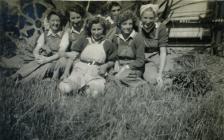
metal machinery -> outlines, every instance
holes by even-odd
[[[169,29],[169,45],[172,46],[184,46],[182,47],[189,46],[195,47],[198,46],[210,46],[212,42],[221,42],[222,38],[222,31],[220,31],[222,28],[224,12],[224,5],[222,1],[198,0],[151,0],[145,2],[155,3],[159,4],[160,8],[161,16],[163,20],[167,25]],[[72,5],[72,0],[31,0],[1,0],[1,16],[0,26],[3,31],[10,35],[15,34],[20,38],[27,40],[30,44],[34,44],[35,40],[44,29],[47,28],[45,17],[46,14],[49,10],[54,9],[61,10],[63,13],[67,7]],[[93,2],[87,1],[83,2],[79,2],[82,4],[90,11],[96,12],[96,5],[100,6],[98,10],[104,7],[106,2],[102,2],[99,5],[99,2]],[[125,8],[131,8],[137,11],[135,7],[139,8],[139,1],[131,1],[127,2],[125,1],[121,3],[123,3]]]
[[[221,11],[222,7],[224,7],[224,3],[221,1],[218,2],[216,1],[200,0],[202,1],[192,1],[192,5],[190,1],[184,1],[180,3],[179,4],[181,8],[175,10],[170,21],[167,26],[169,27],[170,34],[169,35],[169,46],[180,47],[211,47],[213,43],[218,41],[221,40],[221,36],[216,34],[220,34],[224,21],[223,17],[224,15],[223,11]]]

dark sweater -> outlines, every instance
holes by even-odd
[[[142,32],[137,34],[133,41],[132,47],[134,48],[136,54],[136,58],[135,61],[129,66],[136,68],[144,67],[145,60],[145,56],[144,53],[151,53],[159,50],[160,47],[167,47],[168,43],[168,34],[166,30],[166,26],[165,25],[161,23],[159,27],[158,28],[154,28],[150,33],[143,32],[145,31],[143,29]]]

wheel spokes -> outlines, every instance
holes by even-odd
[[[34,29],[35,29],[34,25],[30,26],[24,26],[21,30],[20,28],[20,32],[26,36],[27,38],[28,36],[27,30],[28,31]]]
[[[36,3],[33,3],[33,7],[34,17],[35,19],[39,19],[38,18],[37,10],[38,10],[36,6]]]
[[[16,24],[15,25],[16,28],[19,29],[20,35],[20,37],[22,37],[28,41],[28,37],[29,38],[31,39],[32,37],[37,38],[34,36],[39,36],[39,33],[42,32],[42,27],[45,27],[44,20],[46,17],[46,13],[50,10],[48,9],[53,9],[51,8],[55,7],[48,3],[43,0],[33,0],[30,2],[28,2],[22,5],[22,6],[18,4],[18,5],[14,6],[17,12],[13,13],[17,15],[19,17]],[[33,30],[35,31],[32,31]]]

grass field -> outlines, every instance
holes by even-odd
[[[57,87],[58,83],[54,81],[35,81],[22,85],[17,85],[12,81],[4,79],[0,79],[0,139],[3,140],[224,140],[224,95],[223,91],[224,85],[224,62],[223,58],[203,55],[197,56],[192,56],[179,57],[177,61],[181,68],[166,75],[173,82],[166,84],[161,90],[150,84],[142,85],[134,90],[124,87],[117,86],[115,82],[108,82],[105,94],[101,95],[96,98],[79,95],[72,95],[62,98]]]

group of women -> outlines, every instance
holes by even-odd
[[[122,11],[122,8],[120,4],[116,2],[112,2],[109,8],[111,14],[107,17],[103,17],[98,15],[85,18],[85,11],[81,6],[77,5],[68,10],[67,17],[69,17],[69,21],[65,28],[62,28],[62,22],[61,15],[56,12],[50,12],[47,17],[49,24],[49,30],[47,30],[41,34],[38,40],[34,53],[35,60],[23,66],[13,76],[22,80],[20,81],[28,81],[35,78],[42,79],[46,77],[50,77],[54,79],[60,79],[59,88],[63,93],[69,93],[73,91],[78,91],[84,87],[87,92],[95,95],[103,92],[105,88],[106,78],[109,75],[121,83],[129,86],[134,87],[146,81],[160,85],[163,83],[163,72],[166,60],[166,48],[168,40],[168,36],[165,25],[159,22],[157,18],[158,12],[158,6],[152,4],[142,5],[140,8],[140,17],[138,18],[129,10]],[[108,29],[108,24],[111,27]]]

